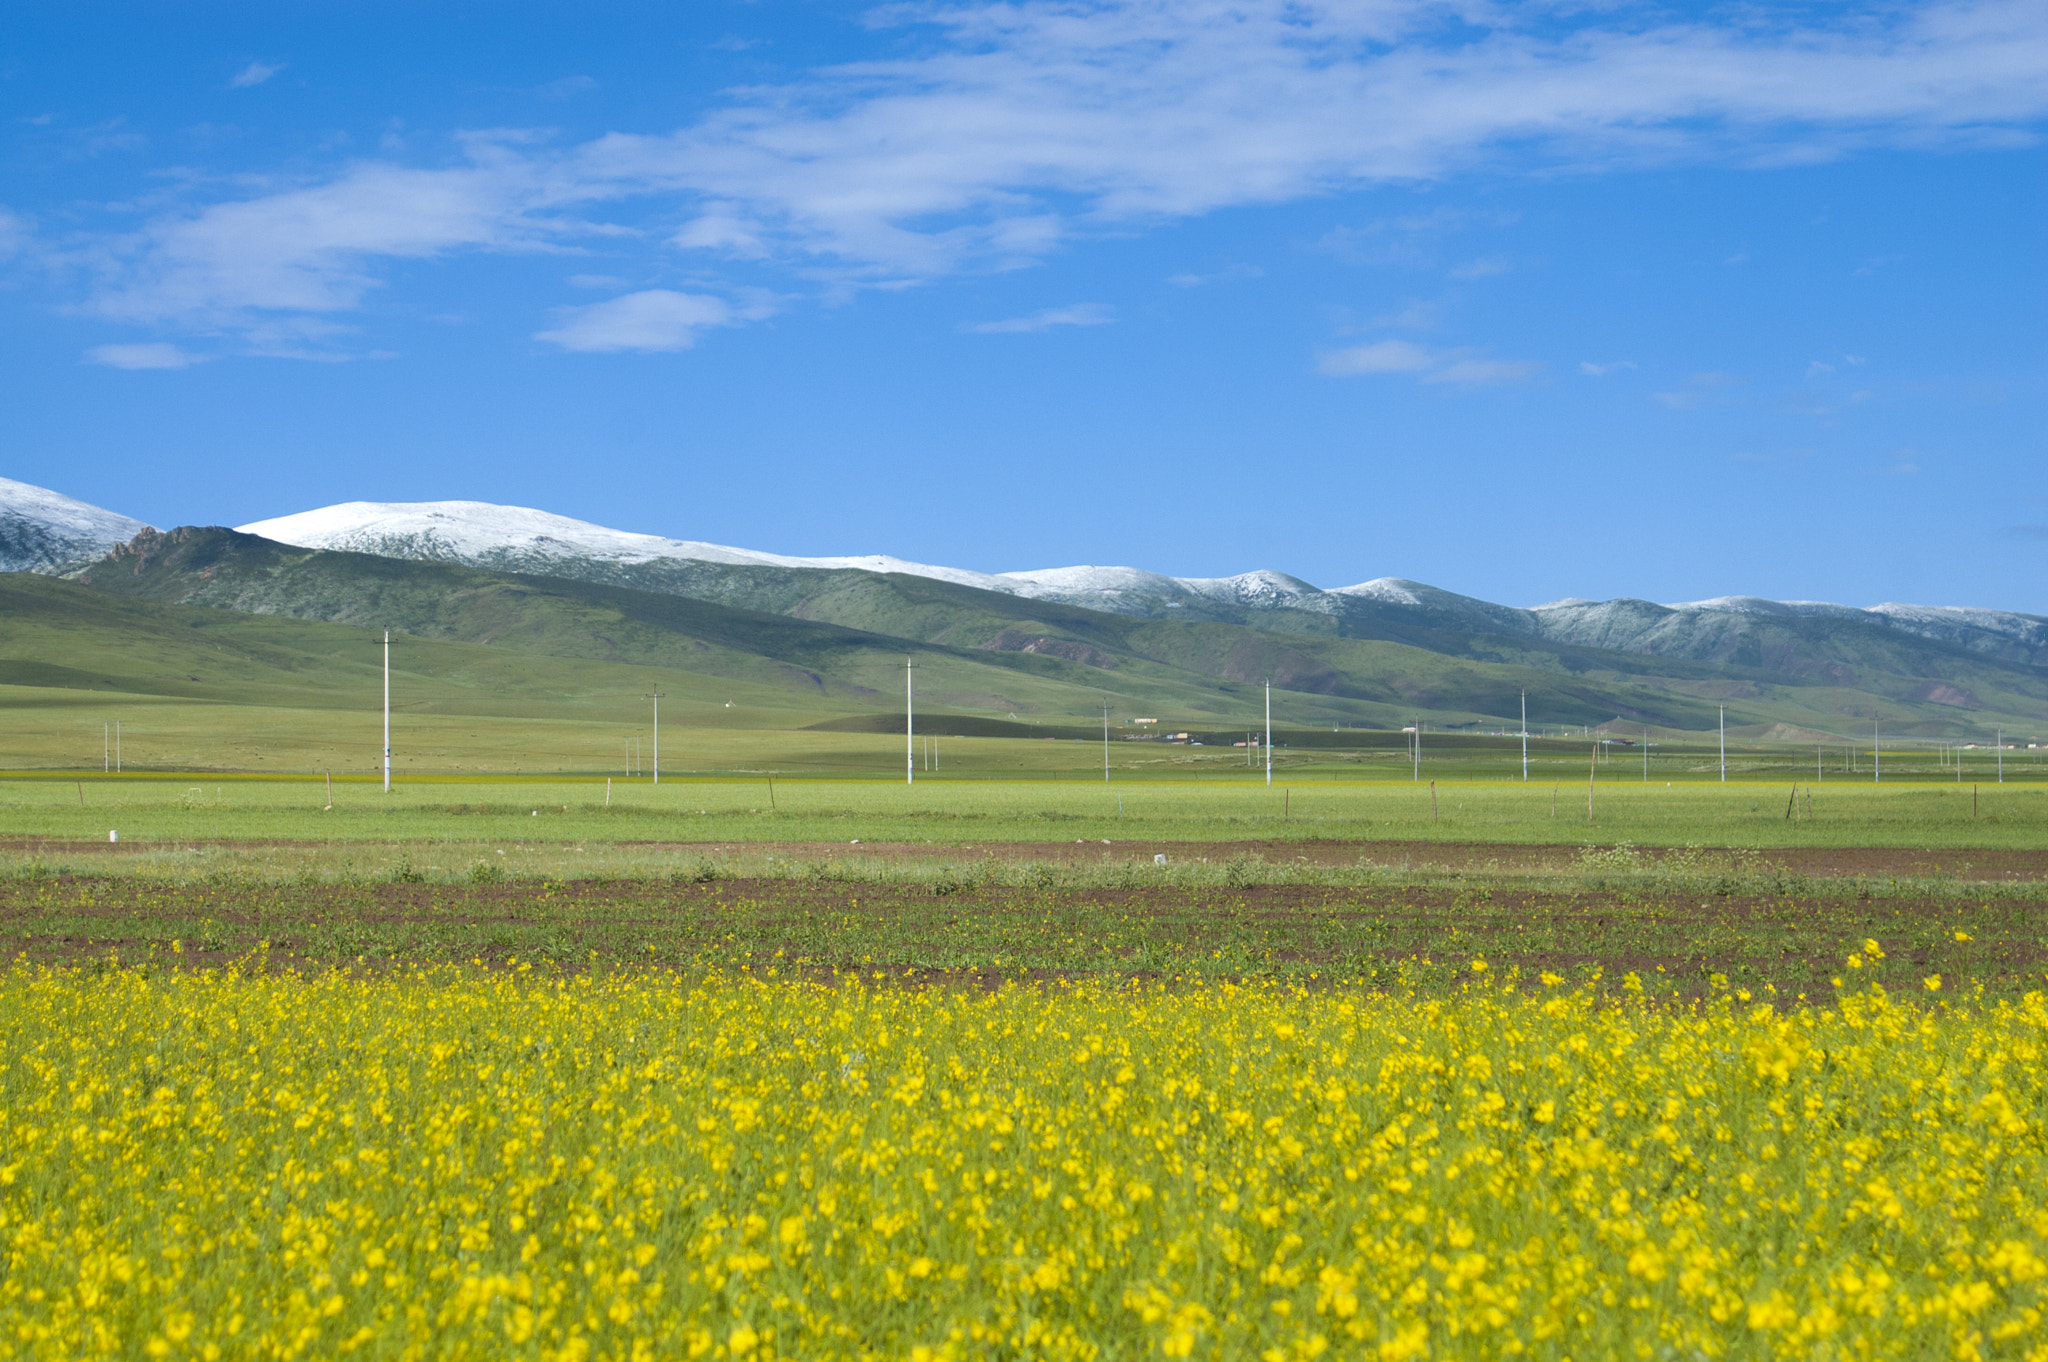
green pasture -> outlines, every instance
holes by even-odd
[[[1258,772],[1171,779],[983,779],[927,773],[918,781],[787,779],[761,774],[716,777],[509,779],[480,776],[401,779],[387,795],[373,779],[349,779],[325,780],[209,775],[16,775],[0,779],[0,834],[21,857],[37,842],[105,842],[111,830],[137,850],[234,841],[475,845],[800,842],[853,843],[927,842],[964,847],[986,842],[1424,841],[1576,845],[1783,847],[2034,848],[2048,840],[2048,783],[1830,782],[1767,780],[1645,782],[1625,769],[1599,771],[1589,786],[1586,767],[1530,780],[1362,778],[1328,762],[1281,769],[1270,788]]]

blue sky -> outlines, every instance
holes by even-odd
[[[519,5],[93,4],[16,7],[0,40],[0,353],[7,374],[0,471],[158,523],[239,523],[344,500],[472,499],[529,505],[625,528],[797,554],[882,553],[991,571],[1119,562],[1190,576],[1278,567],[1326,587],[1394,574],[1517,605],[1571,596],[1682,600],[1722,594],[2048,609],[2048,452],[2043,449],[2048,10],[2035,3],[1731,6],[1236,3]]]

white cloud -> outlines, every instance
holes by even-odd
[[[1613,373],[1636,370],[1635,362],[1623,360],[1604,363],[1587,361],[1581,362],[1578,367],[1580,372],[1587,376],[1598,378]]]
[[[1450,277],[1462,280],[1475,280],[1507,273],[1512,266],[1504,257],[1493,255],[1479,258],[1451,270]]]
[[[547,98],[559,99],[587,93],[598,88],[598,83],[594,78],[579,74],[561,78],[538,87],[536,93]]]
[[[371,268],[373,259],[429,258],[463,246],[530,250],[545,245],[557,228],[533,210],[546,202],[539,174],[512,156],[496,156],[464,169],[423,171],[371,164],[327,184],[214,205],[191,214],[161,218],[134,236],[105,241],[78,261],[107,279],[90,310],[116,320],[238,330],[259,325],[263,314],[309,317],[354,309],[381,281]]]
[[[84,357],[87,362],[125,370],[170,370],[181,369],[202,361],[203,357],[192,355],[171,343],[141,343],[107,344],[87,349]]]
[[[1455,360],[1424,375],[1423,382],[1457,384],[1463,386],[1486,386],[1532,378],[1543,366],[1536,361],[1464,358]]]
[[[1422,346],[1400,340],[1387,340],[1323,353],[1319,358],[1317,371],[1330,376],[1351,376],[1388,373],[1419,372],[1430,368],[1436,361],[1431,351]]]
[[[0,207],[0,261],[27,251],[32,241],[33,234],[28,221],[5,207]]]
[[[204,330],[242,330],[268,316],[317,317],[358,308],[391,262],[460,252],[552,249],[609,228],[588,218],[598,205],[634,200],[670,227],[673,248],[769,261],[840,288],[1029,263],[1085,233],[1130,230],[1225,208],[1285,203],[1383,184],[1436,180],[1475,168],[1578,172],[1690,160],[1750,166],[1822,159],[1864,146],[2006,145],[2029,137],[2048,108],[2048,11],[2035,0],[1951,0],[1914,6],[1749,7],[1738,20],[1605,5],[1545,9],[1538,23],[1519,7],[1417,0],[1341,5],[1329,0],[1013,0],[878,10],[874,24],[916,29],[915,55],[815,70],[781,87],[746,89],[689,127],[663,134],[613,133],[567,149],[502,133],[467,139],[467,162],[431,168],[360,162],[327,179],[184,208],[70,258],[94,271],[91,308],[106,316]],[[251,85],[283,68],[256,62],[235,79]]]
[[[654,352],[684,350],[694,345],[702,329],[734,324],[738,317],[731,305],[721,298],[656,289],[638,292],[593,305],[560,309],[563,320],[555,329],[536,333],[536,337],[570,351],[604,353],[631,351]]]
[[[1742,376],[1719,371],[1702,371],[1689,375],[1687,388],[1650,394],[1650,399],[1671,410],[1692,410],[1714,399],[1715,390],[1737,387],[1747,382]]]
[[[1263,277],[1265,270],[1255,265],[1237,264],[1209,274],[1185,272],[1168,276],[1165,282],[1176,287],[1187,288],[1219,283],[1240,282]]]
[[[1393,328],[1411,330],[1432,330],[1441,325],[1444,307],[1440,301],[1413,301],[1396,312],[1382,315],[1371,320],[1366,326],[1373,328]]]
[[[1414,374],[1423,382],[1475,387],[1525,380],[1540,372],[1542,365],[1538,361],[1488,359],[1468,349],[1435,350],[1406,341],[1386,340],[1322,353],[1318,359],[1318,372],[1339,377],[1386,374]]]
[[[1114,309],[1105,304],[1084,303],[1045,309],[1023,317],[979,323],[964,324],[958,329],[975,334],[1001,334],[1038,333],[1064,326],[1089,327],[1111,324],[1116,320]]]
[[[253,61],[230,80],[230,88],[247,88],[263,84],[285,68],[286,63],[267,64],[259,61]]]

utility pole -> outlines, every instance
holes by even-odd
[[[1271,683],[1269,677],[1265,684],[1265,784],[1270,787],[1272,780],[1272,734],[1271,711]]]
[[[659,758],[659,699],[662,698],[657,686],[655,691],[643,697],[651,699],[653,724],[652,733],[652,783],[658,786],[660,777]]]
[[[1522,761],[1522,779],[1525,784],[1528,780],[1528,729],[1526,709],[1526,689],[1521,694],[1521,731]]]
[[[1881,757],[1879,749],[1879,721],[1874,715],[1873,724],[1873,784],[1881,783]]]
[[[391,786],[390,696],[390,636],[388,629],[384,631],[383,648],[383,791],[389,793]]]
[[[913,701],[913,661],[906,657],[906,785],[914,785],[915,769]]]
[[[1725,784],[1727,775],[1726,766],[1725,713],[1725,704],[1720,707],[1720,782]]]
[[[1110,782],[1109,727],[1109,707],[1106,698],[1103,704],[1103,767],[1105,784]]]

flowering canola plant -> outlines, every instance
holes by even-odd
[[[0,1354],[28,1357],[953,1358],[2005,1357],[2048,1358],[2048,1197],[2043,996],[1975,1005],[1848,992],[1826,1010],[1783,1012],[1725,995],[1682,1007],[1509,981],[1429,994],[1280,986],[1088,984],[971,991],[846,982],[422,971],[395,978],[21,969],[0,976]]]

